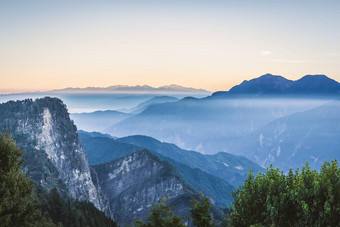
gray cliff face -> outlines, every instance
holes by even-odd
[[[172,166],[165,162],[160,161],[155,155],[148,151],[142,150],[126,156],[120,159],[98,165],[94,165],[93,169],[96,173],[98,177],[98,184],[109,202],[109,206],[113,213],[111,217],[119,224],[124,226],[132,223],[137,219],[143,219],[149,215],[149,211],[153,203],[158,203],[165,196],[170,204],[176,200],[176,204],[173,209],[176,214],[188,216],[188,202],[186,206],[177,200],[186,200],[193,195],[193,191],[183,182],[176,171]]]
[[[37,183],[48,188],[64,185],[68,193],[72,198],[80,200],[87,200],[93,203],[98,209],[105,210],[98,192],[93,183],[86,155],[80,143],[76,132],[76,128],[70,119],[65,106],[59,99],[51,98],[43,98],[35,101],[29,100],[0,105],[0,113],[2,106],[4,110],[13,111],[12,115],[7,115],[3,114],[1,120],[4,124],[1,125],[1,130],[11,130],[14,138],[21,148],[25,150],[25,169],[32,178]],[[35,165],[41,167],[35,169]],[[9,124],[7,122],[16,122]]]
[[[35,134],[31,135],[36,138],[38,142],[37,147],[45,151],[48,157],[58,169],[60,178],[64,181],[68,188],[71,196],[80,200],[87,200],[92,202],[97,208],[102,208],[99,200],[97,191],[92,181],[90,171],[87,160],[87,158],[77,138],[73,139],[67,143],[63,140],[67,135],[62,134],[55,129],[57,124],[58,124],[48,108],[44,108],[44,111],[42,115],[42,121],[37,122],[39,131]],[[23,131],[29,133],[31,127],[24,127]]]

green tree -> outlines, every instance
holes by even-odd
[[[278,226],[340,226],[340,172],[337,161],[335,160],[330,163],[324,163],[321,168],[320,172],[311,169],[307,162],[301,171],[297,170],[294,173],[291,169],[287,175],[277,169],[268,168],[265,174],[259,173],[255,178],[251,170],[243,186],[239,187],[233,195],[234,199],[233,203],[233,207],[230,207],[231,213],[229,219],[231,226],[249,226],[253,225]]]
[[[193,220],[194,225],[198,227],[208,227],[216,225],[212,222],[213,219],[211,215],[210,214],[210,206],[211,206],[208,198],[203,195],[201,195],[199,200],[193,200],[191,204],[191,211],[190,209],[191,216]]]
[[[99,226],[102,227],[116,227],[117,225],[113,220],[105,216],[105,213],[97,209],[91,202],[85,201],[78,201],[68,197],[64,199],[61,197],[57,188],[53,188],[52,190],[48,191],[44,188],[37,186],[36,192],[40,202],[41,208],[45,213],[46,216],[52,219],[53,222],[61,226],[65,226],[80,227],[84,226],[93,227]]]
[[[181,218],[175,215],[174,214],[171,210],[169,205],[165,205],[165,200],[163,197],[159,203],[157,203],[153,204],[153,206],[150,210],[150,214],[147,218],[148,223],[143,223],[140,219],[135,222],[136,226],[141,227],[183,227],[185,226],[182,222]]]
[[[40,212],[39,206],[36,202],[33,191],[34,187],[33,183],[31,182],[21,170],[22,165],[22,161],[21,157],[23,153],[15,144],[14,142],[8,134],[4,135],[0,133],[0,220],[1,226],[53,226],[53,224],[45,219]]]

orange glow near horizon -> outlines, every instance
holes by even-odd
[[[62,0],[53,2],[35,1],[16,3],[10,1],[0,2],[0,93],[7,93],[33,91],[44,91],[69,87],[106,87],[114,85],[149,85],[155,87],[172,84],[196,88],[202,88],[210,91],[229,90],[232,86],[267,73],[283,76],[294,81],[307,74],[324,74],[340,82],[340,29],[333,29],[340,26],[339,1],[329,1],[325,3],[307,0],[296,2],[259,0],[243,3],[236,1],[190,1],[186,2],[174,0],[170,2],[142,1],[127,3],[119,1],[96,2],[83,0],[81,5]]]

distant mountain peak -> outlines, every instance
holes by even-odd
[[[252,79],[243,81],[242,83],[233,87],[227,92],[216,92],[212,95],[215,97],[222,97],[228,95],[256,95],[254,96],[263,95],[283,95],[287,94],[302,95],[311,95],[309,94],[318,95],[332,95],[340,94],[340,84],[336,81],[330,78],[325,75],[320,74],[314,75],[307,75],[295,81],[289,80],[281,76],[268,73],[256,78]]]
[[[247,80],[243,81],[240,85],[235,86],[228,91],[229,94],[272,94],[280,92],[284,90],[290,86],[290,85],[294,82],[283,77],[278,75],[273,75],[268,73],[266,74],[261,76],[257,78],[247,81]]]
[[[316,94],[340,94],[340,83],[326,76],[321,74],[322,75],[307,75],[294,82],[292,86],[287,89],[287,93],[292,93],[297,94],[295,93]]]
[[[279,75],[274,75],[270,73],[267,73],[263,75],[258,78],[264,78],[277,77],[283,77]]]
[[[332,81],[336,82],[336,81],[330,78],[323,74],[318,74],[314,75],[306,75],[299,79],[300,80],[325,80]]]

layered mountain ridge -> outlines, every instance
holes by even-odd
[[[185,183],[175,168],[166,161],[162,161],[148,150],[135,150],[123,157],[101,164],[89,166],[87,158],[78,136],[76,127],[70,119],[65,105],[59,99],[46,97],[42,99],[18,101],[12,101],[0,105],[0,132],[9,131],[18,145],[24,150],[24,170],[35,183],[48,190],[55,188],[66,198],[71,198],[75,200],[83,200],[92,202],[97,208],[123,226],[130,225],[137,219],[145,219],[152,204],[158,202],[164,196],[168,198],[167,203],[173,205],[173,211],[178,215],[187,217],[185,222],[191,225],[190,212],[190,201],[194,198],[198,198],[199,194],[192,188]],[[216,208],[214,213],[221,216],[221,211]],[[101,138],[113,139],[107,135],[100,135]]]
[[[271,164],[286,171],[290,168],[299,168],[308,160],[313,169],[318,169],[322,163],[339,157],[339,102],[333,100],[338,98],[339,91],[339,83],[323,75],[308,75],[296,81],[291,81],[279,76],[267,75],[244,82],[226,92],[220,92],[203,99],[187,98],[177,101],[149,105],[140,113],[126,118],[110,127],[108,131],[112,136],[96,133],[82,133],[92,138],[87,141],[78,136],[76,127],[71,121],[65,105],[57,98],[47,98],[4,103],[0,105],[0,132],[9,131],[19,146],[24,150],[24,171],[38,184],[49,190],[55,187],[64,195],[74,199],[90,201],[99,209],[123,225],[131,224],[135,218],[145,218],[150,207],[166,191],[171,193],[169,204],[182,204],[174,209],[175,213],[188,215],[189,200],[198,195],[197,191],[203,189],[207,196],[216,194],[212,199],[224,205],[228,200],[224,200],[223,194],[232,190],[231,183],[235,188],[242,183],[250,168],[263,171],[261,167],[248,160],[236,155],[243,155],[263,167],[267,167]],[[132,204],[137,194],[143,202]],[[120,187],[128,189],[129,194],[119,190]],[[86,151],[89,159],[96,162],[89,166]],[[151,190],[156,197],[150,197]],[[206,154],[196,153],[193,149]],[[134,136],[138,134],[148,136]],[[135,181],[141,184],[134,185]]]
[[[318,168],[323,161],[331,161],[334,157],[330,154],[337,149],[335,141],[330,141],[335,135],[326,138],[327,131],[336,132],[339,119],[324,124],[327,119],[337,111],[336,105],[326,106],[326,104],[339,99],[340,86],[338,82],[323,75],[307,75],[296,81],[287,80],[283,77],[267,74],[249,81],[245,81],[226,92],[218,92],[206,98],[201,99],[193,98],[185,98],[177,102],[152,105],[141,113],[126,119],[108,128],[105,132],[117,137],[126,137],[134,135],[146,135],[165,142],[175,144],[183,149],[199,151],[204,154],[215,154],[221,151],[246,157],[264,167],[274,164],[286,170],[288,167],[286,159],[282,158],[289,154],[287,143],[295,144],[294,146],[299,147],[299,141],[304,139],[306,148],[312,140],[306,140],[295,133],[299,132],[307,138],[311,138],[305,133],[310,131],[313,135],[314,140],[313,144],[323,144],[321,138],[329,140],[329,155],[321,155],[321,147],[319,153],[314,150],[312,155],[300,157],[294,156],[289,159],[292,166],[301,166],[307,161],[313,162],[318,159],[313,167]],[[279,139],[263,132],[263,148],[259,148],[260,131],[271,128],[272,135],[281,130],[279,126],[273,127],[274,123],[299,113],[301,121],[295,120],[296,126],[292,125],[284,131],[287,138],[279,138],[286,142],[280,146],[275,146],[271,143],[280,143]],[[316,114],[309,114],[307,112],[319,107],[326,110],[324,118]],[[318,131],[311,128],[311,124],[315,127],[325,132],[318,137]],[[281,154],[279,158],[275,153],[276,152]],[[306,154],[308,149],[300,153]],[[297,136],[287,136],[291,133]]]
[[[262,170],[258,165],[243,158],[227,154],[225,157],[217,155],[213,157],[203,155],[197,152],[183,150],[172,144],[162,143],[152,138],[143,136],[134,136],[126,138],[113,139],[106,137],[99,137],[88,135],[89,133],[79,132],[79,136],[86,152],[89,158],[89,163],[92,165],[103,163],[131,154],[142,149],[146,149],[151,151],[161,160],[163,160],[173,165],[187,184],[211,198],[214,204],[221,207],[224,207],[232,202],[231,192],[244,181],[250,168],[255,172]]]

